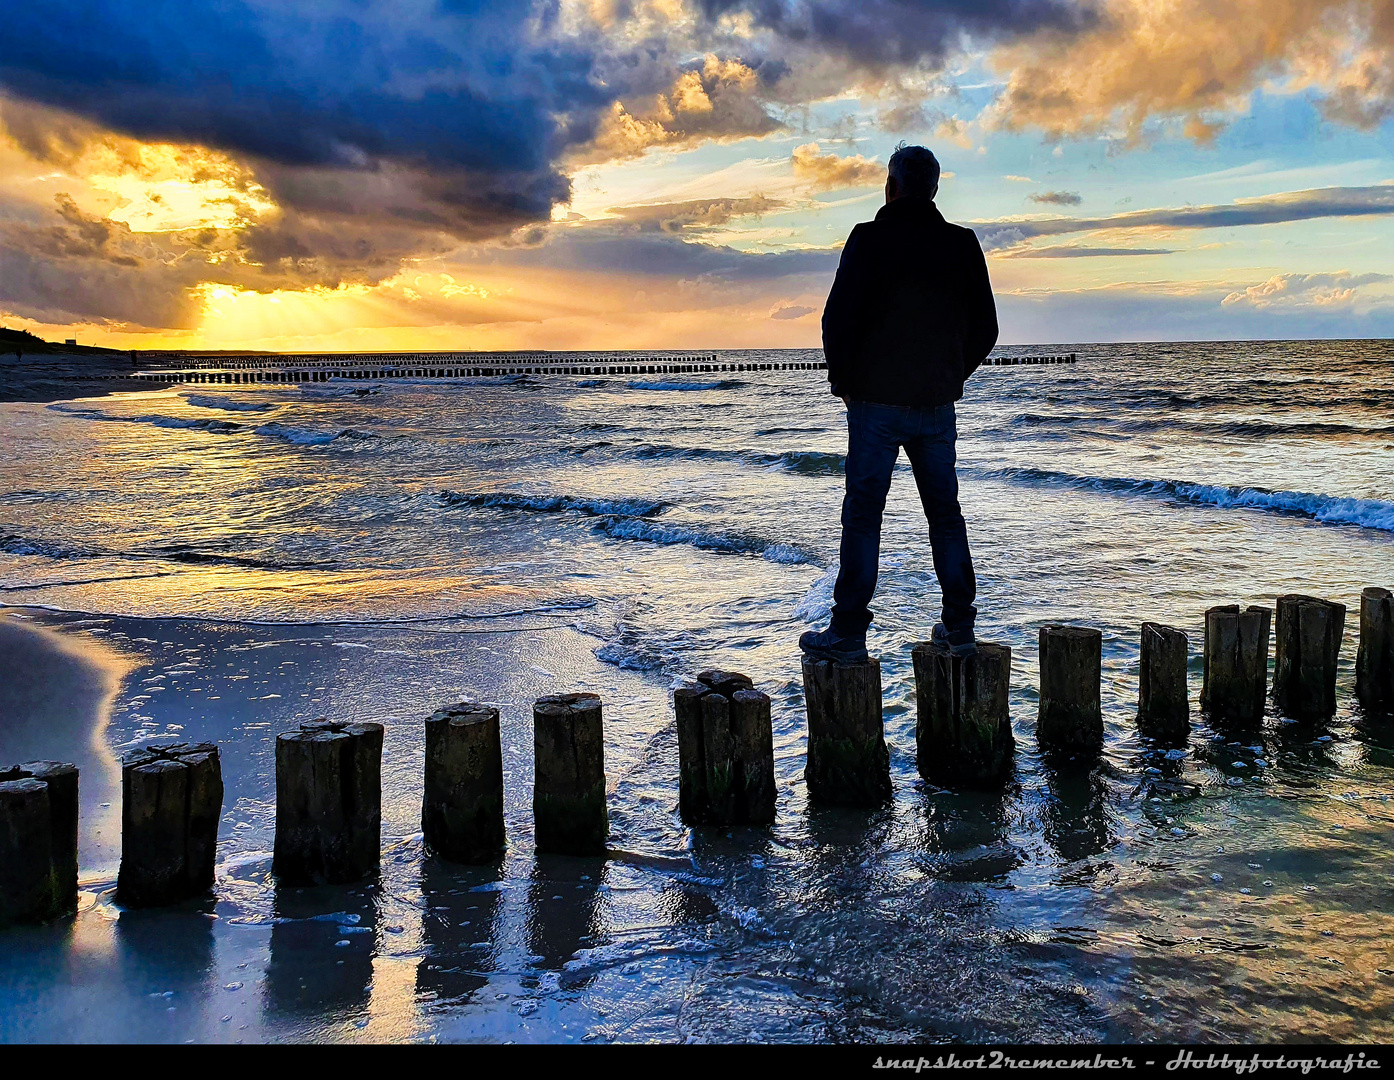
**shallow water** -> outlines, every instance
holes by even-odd
[[[1360,716],[1350,697],[1361,587],[1394,581],[1394,350],[1388,343],[1077,346],[1078,366],[983,368],[960,406],[960,477],[979,578],[979,636],[1012,646],[1017,773],[1001,795],[955,795],[923,785],[915,771],[911,650],[939,614],[924,522],[907,472],[891,490],[871,646],[882,658],[895,803],[875,813],[809,809],[802,783],[804,725],[795,638],[826,617],[835,565],[844,427],[818,371],[751,373],[719,381],[540,378],[164,391],[52,406],[0,405],[0,596],[32,619],[113,644],[136,663],[103,737],[116,752],[163,735],[218,740],[228,783],[217,901],[208,913],[120,914],[106,895],[115,865],[85,865],[90,905],[73,930],[10,931],[0,952],[0,1037],[664,1039],[1392,1037],[1394,724]],[[1261,735],[1230,744],[1197,722],[1184,758],[1164,759],[1135,734],[1137,627],[1146,618],[1178,625],[1198,644],[1204,608],[1222,602],[1266,602],[1296,590],[1348,604],[1338,717],[1317,729],[1270,719]],[[384,863],[379,885],[357,890],[275,890],[269,878],[273,733],[320,714],[385,720]],[[713,664],[745,671],[773,697],[780,819],[771,830],[685,830],[676,818],[676,752],[668,693],[674,679]],[[502,705],[511,850],[499,868],[465,871],[422,861],[418,829],[421,717],[465,695]],[[530,700],[566,688],[604,694],[615,859],[538,861],[530,839]],[[1106,753],[1093,772],[1059,771],[1039,759],[1034,736],[1036,629],[1059,620],[1103,629]],[[105,1010],[81,1007],[98,986]]]

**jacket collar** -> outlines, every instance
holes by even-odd
[[[919,220],[926,223],[938,225],[944,223],[944,219],[933,200],[915,197],[902,197],[881,207],[876,214],[876,221],[900,221]]]

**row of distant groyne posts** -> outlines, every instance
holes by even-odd
[[[826,362],[721,363],[713,354],[699,358],[645,358],[648,362],[615,363],[493,360],[486,363],[447,361],[426,357],[404,362],[399,358],[387,362],[380,359],[288,362],[284,366],[269,364],[266,359],[187,363],[140,372],[95,376],[100,379],[154,383],[226,384],[300,384],[342,379],[415,379],[488,377],[518,374],[587,376],[701,374],[788,370],[826,370]],[[1035,365],[1077,363],[1077,355],[991,356],[984,363],[990,366]],[[68,380],[88,380],[94,376],[71,375]]]
[[[321,719],[277,735],[273,875],[288,886],[352,883],[376,873],[380,858],[382,724]],[[116,899],[129,907],[168,906],[211,890],[223,792],[219,751],[213,743],[177,743],[130,750],[122,759],[122,847]],[[691,826],[770,825],[777,815],[770,698],[741,673],[709,669],[672,693],[678,748],[678,809]],[[924,778],[948,788],[993,788],[1011,774],[1015,747],[1008,706],[1012,650],[983,641],[974,655],[959,657],[935,642],[912,648],[917,698],[917,766]],[[485,704],[462,703],[438,710],[426,720],[421,828],[427,852],[463,864],[494,864],[505,848],[504,788],[499,709]],[[73,911],[77,900],[78,772],[72,764],[44,761],[0,770],[0,923],[42,921]],[[892,797],[879,661],[841,663],[804,659],[802,670],[808,729],[805,779],[811,801],[828,805],[876,807]],[[604,856],[609,832],[601,698],[591,692],[544,696],[534,703],[533,824],[537,852]],[[1105,743],[1101,703],[1102,633],[1086,626],[1052,625],[1039,630],[1040,689],[1036,736],[1048,760],[1090,765]],[[1262,723],[1267,707],[1271,608],[1212,607],[1205,614],[1201,708],[1217,730],[1250,734]],[[1272,703],[1278,713],[1295,721],[1318,722],[1335,714],[1337,666],[1346,613],[1343,605],[1301,594],[1278,598]],[[1187,634],[1150,621],[1141,625],[1138,729],[1157,746],[1184,745],[1190,734]],[[1355,691],[1367,715],[1394,717],[1394,592],[1370,587],[1362,595]]]

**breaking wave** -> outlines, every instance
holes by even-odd
[[[606,499],[563,495],[549,495],[506,492],[478,493],[463,493],[442,490],[437,496],[443,504],[450,506],[468,506],[523,510],[545,513],[574,512],[589,516],[608,516],[628,518],[654,517],[669,508],[670,504],[656,500],[637,498]]]
[[[685,544],[701,550],[747,555],[757,555],[773,563],[798,564],[814,562],[813,556],[793,544],[727,532],[716,532],[684,526],[658,523],[638,518],[605,517],[598,520],[592,528],[594,532],[613,538],[666,545]]]
[[[1394,502],[1244,486],[1211,485],[1182,481],[1095,477],[1027,467],[1010,467],[979,472],[982,477],[1106,492],[1113,494],[1155,497],[1198,505],[1258,510],[1303,517],[1323,523],[1349,525],[1394,532]]]

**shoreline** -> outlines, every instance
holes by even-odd
[[[8,673],[0,683],[0,766],[32,760],[62,760],[78,766],[81,825],[79,833],[80,879],[109,877],[116,870],[120,849],[120,768],[104,737],[125,678],[133,668],[133,658],[98,642],[84,642],[75,634],[60,633],[11,608],[0,608],[0,669]]]

